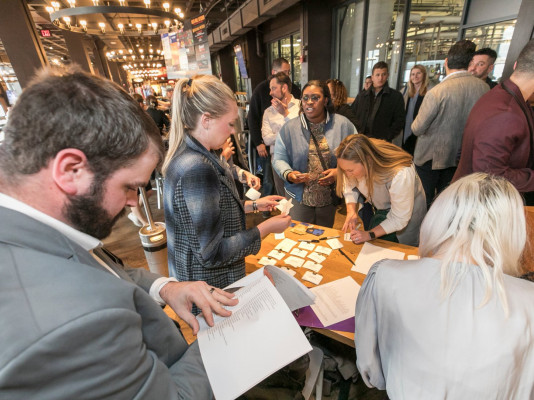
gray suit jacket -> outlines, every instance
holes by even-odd
[[[489,86],[482,80],[473,76],[467,71],[462,71],[450,76],[426,93],[418,114],[411,127],[413,132],[418,138],[414,153],[414,163],[419,166],[432,159],[432,169],[443,169],[456,166],[461,146],[464,128],[471,109],[481,96],[489,90]]]
[[[180,332],[146,291],[158,276],[141,269],[123,269],[116,264],[111,266],[122,279],[117,278],[100,265],[90,254],[56,230],[21,213],[0,207],[0,218],[2,225],[0,232],[0,319],[0,399],[175,399],[182,398],[211,399],[212,394],[196,344],[188,348]]]

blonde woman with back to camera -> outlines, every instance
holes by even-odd
[[[377,238],[414,246],[418,246],[420,225],[426,213],[426,202],[422,185],[414,167],[412,157],[398,147],[383,140],[370,138],[364,135],[351,135],[343,140],[336,151],[338,166],[337,193],[344,196],[347,207],[347,214],[343,230],[351,233],[351,240],[358,244]],[[369,221],[364,221],[365,229],[358,221],[358,205],[366,202],[372,206],[374,214]]]
[[[359,293],[356,308],[356,344],[357,366],[366,384],[386,391],[391,399],[481,399],[534,399],[534,287],[532,282],[516,278],[521,273],[520,260],[526,241],[525,213],[521,196],[508,180],[478,172],[462,178],[443,191],[434,202],[421,226],[420,261],[381,260],[372,267]]]
[[[165,215],[168,236],[169,274],[180,281],[202,280],[213,286],[224,287],[245,276],[245,256],[257,253],[261,245],[261,238],[270,233],[282,232],[290,225],[290,216],[275,216],[250,229],[246,229],[245,216],[247,212],[271,211],[282,197],[278,196],[269,196],[253,201],[240,201],[231,171],[213,151],[223,146],[227,139],[234,133],[238,110],[233,93],[227,85],[210,75],[178,80],[174,93],[172,119],[169,141],[169,151],[164,161],[163,170],[165,177],[164,197]]]

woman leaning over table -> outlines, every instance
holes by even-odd
[[[422,259],[414,261],[382,260],[372,267],[359,293],[355,317],[357,366],[365,383],[386,391],[390,399],[520,399],[534,399],[534,283],[514,277],[520,275],[520,259],[526,240],[525,214],[521,197],[515,188],[503,178],[477,173],[462,178],[443,191],[434,202],[422,224],[419,253]]]
[[[245,256],[257,253],[261,245],[261,238],[270,233],[283,231],[290,225],[290,217],[277,216],[261,223],[256,227],[246,229],[245,213],[255,211],[271,211],[276,205],[281,196],[269,196],[253,201],[242,202],[238,195],[231,171],[213,151],[221,147],[235,130],[234,126],[238,111],[234,96],[230,88],[213,76],[203,75],[190,80],[181,78],[175,86],[172,119],[169,141],[170,148],[163,165],[165,177],[164,195],[165,215],[168,236],[169,274],[181,281],[202,280],[213,286],[224,287],[245,276]]]
[[[369,138],[363,135],[352,135],[343,140],[336,152],[338,163],[338,177],[337,192],[345,197],[347,208],[347,216],[342,230],[351,232],[351,239],[356,243],[362,243],[376,238],[380,238],[413,246],[417,246],[419,241],[419,229],[426,212],[426,204],[424,191],[419,178],[415,170],[411,156],[396,146],[383,140]],[[368,230],[359,229],[358,218],[358,203],[368,202],[373,206],[374,214],[369,223]]]
[[[324,81],[312,80],[305,85],[302,91],[300,116],[289,121],[282,127],[276,141],[272,165],[275,171],[284,181],[286,197],[292,198],[293,207],[290,212],[292,218],[304,222],[329,227],[333,226],[336,208],[335,203],[335,187],[337,162],[334,153],[336,148],[345,137],[356,132],[354,125],[346,118],[338,114],[334,114],[328,87]]]

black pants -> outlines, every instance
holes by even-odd
[[[416,165],[416,169],[422,184],[425,193],[427,205],[427,209],[429,209],[431,204],[435,197],[449,185],[456,171],[457,167],[451,167],[443,169],[432,169],[432,160],[427,162],[420,166]]]

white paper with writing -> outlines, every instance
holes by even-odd
[[[303,258],[307,256],[308,252],[305,250],[299,249],[294,247],[290,253],[291,254]]]
[[[267,257],[263,257],[257,262],[261,265],[276,265],[277,260],[272,258]]]
[[[268,254],[268,256],[274,258],[278,260],[281,260],[286,254],[285,252],[279,251],[275,249],[272,249]]]
[[[323,278],[323,276],[319,274],[315,273],[311,271],[307,271],[302,277],[302,279],[308,281],[317,285],[320,283]]]
[[[392,259],[403,260],[405,257],[405,253],[389,249],[387,249],[365,242],[357,257],[355,261],[355,265],[350,270],[361,273],[367,276],[367,274],[374,263],[383,259]]]
[[[356,300],[361,286],[357,284],[352,277],[348,276],[311,289],[311,290],[317,296],[315,302],[311,307],[323,325],[326,326],[342,321],[349,318],[354,317]]]
[[[294,267],[297,268],[301,267],[304,262],[304,260],[300,258],[293,256],[288,256],[284,261],[285,263]]]
[[[305,262],[302,267],[313,271],[315,272],[319,272],[322,267],[322,265],[309,260]]]
[[[276,207],[276,208],[280,210],[282,215],[284,215],[284,216],[289,214],[290,210],[293,206],[292,201],[292,199],[286,200],[288,199],[282,199]]]
[[[233,312],[232,316],[216,322],[215,327],[208,327],[203,318],[198,318],[201,327],[197,337],[202,358],[216,400],[229,400],[234,399],[273,373],[294,360],[312,350],[308,341],[283,299],[267,277],[263,277],[235,293],[240,300],[237,306],[231,308]],[[284,334],[280,335],[280,328]]]
[[[298,242],[288,238],[285,238],[279,243],[274,248],[285,252],[289,252]]]
[[[327,247],[322,246],[318,246],[315,248],[315,252],[320,253],[327,254],[325,255],[330,255],[332,251],[332,249]]]
[[[300,248],[306,250],[311,251],[315,248],[315,244],[308,242],[300,242],[298,246]]]
[[[312,252],[306,257],[309,258],[317,263],[321,263],[327,258],[315,252]]]
[[[337,238],[333,238],[333,239],[326,240],[326,242],[333,250],[338,249],[343,247],[343,244]]]
[[[254,201],[260,198],[261,197],[261,193],[253,188],[250,188],[245,194],[246,197]]]

